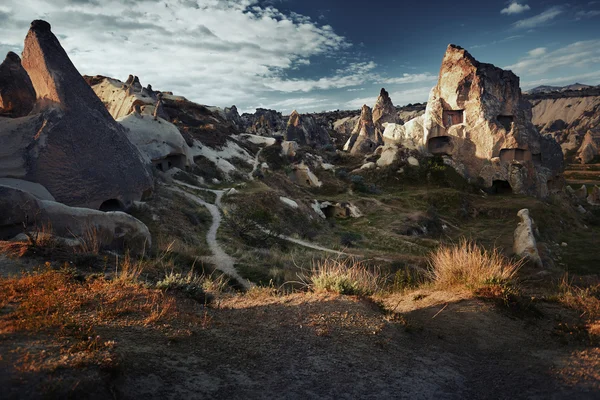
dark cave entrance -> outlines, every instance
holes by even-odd
[[[500,195],[512,194],[512,188],[509,182],[504,180],[494,180],[492,186],[490,190],[490,193]]]
[[[115,199],[110,199],[105,201],[100,205],[100,206],[99,210],[104,212],[117,211],[121,211],[125,210],[123,205],[119,200]]]

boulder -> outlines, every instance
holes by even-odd
[[[294,141],[283,141],[281,144],[282,149],[281,154],[284,156],[292,158],[295,157],[296,154],[299,149],[299,144]]]
[[[534,221],[530,217],[528,209],[523,209],[518,212],[517,216],[521,219],[514,233],[514,241],[513,250],[516,255],[527,260],[537,267],[543,267],[543,265],[537,248],[537,244],[534,233]]]
[[[400,159],[399,148],[394,145],[389,145],[384,147],[380,157],[377,161],[377,167],[386,167],[392,165]]]
[[[454,45],[449,45],[442,62],[438,83],[431,91],[423,123],[424,129],[423,144],[431,154],[451,157],[455,165],[460,165],[459,171],[469,182],[479,182],[490,189],[500,181],[510,185],[513,192],[544,197],[549,194],[548,185],[555,187],[560,185],[564,163],[562,150],[555,140],[541,136],[531,121],[531,105],[522,98],[519,78],[514,74],[491,65],[478,62],[466,50]]]
[[[280,201],[287,205],[288,206],[294,209],[298,209],[299,207],[298,203],[295,201],[286,197],[280,196]]]
[[[582,185],[580,188],[575,191],[575,196],[580,199],[583,200],[585,200],[588,196],[588,191],[586,185]]]
[[[127,138],[125,129],[114,120],[103,104],[76,69],[45,21],[33,21],[25,41],[22,64],[30,77],[37,96],[37,102],[31,114],[27,117],[15,119],[0,119],[0,142],[4,144],[0,150],[0,176],[27,180],[44,185],[57,201],[72,206],[81,206],[97,209],[109,204],[119,204],[123,207],[141,199],[143,195],[151,192],[153,188],[152,174],[138,150]]]
[[[302,163],[293,166],[294,177],[297,183],[304,186],[315,187],[321,187],[322,183],[314,173],[310,169],[307,165],[302,162]]]
[[[0,116],[6,116],[14,118],[22,117],[28,115],[32,110],[36,100],[36,94],[31,81],[26,71],[22,66],[20,57],[13,52],[9,52],[0,67]]]
[[[600,155],[599,147],[591,131],[588,131],[585,135],[581,145],[578,151],[576,156],[576,160],[583,164],[587,164],[591,162]]]
[[[588,204],[598,206],[600,206],[600,187],[596,185],[595,184],[587,198],[587,200]]]
[[[403,146],[409,149],[419,149],[422,147],[423,139],[423,124],[424,116],[421,116],[408,121],[404,126],[396,123],[389,123],[387,124],[383,133],[383,140],[387,143],[395,143]]]
[[[349,202],[321,201],[315,201],[322,212],[318,214],[324,218],[359,218],[363,216],[358,207]]]
[[[161,171],[165,171],[173,167],[176,167],[182,170],[194,164],[190,149],[185,140],[176,126],[158,116],[152,117],[148,115],[142,115],[134,113],[117,120],[126,130],[127,137],[147,159],[147,162],[152,164]]]
[[[25,191],[6,186],[0,184],[0,208],[8,211],[0,215],[0,239],[6,240],[23,232],[25,225],[28,232],[35,232],[40,230],[65,239],[76,239],[80,241],[86,241],[92,237],[97,240],[100,247],[106,249],[121,250],[128,249],[135,253],[141,254],[151,246],[151,238],[148,228],[140,221],[128,214],[121,212],[103,212],[86,208],[70,207],[63,204],[48,200],[42,200]]]

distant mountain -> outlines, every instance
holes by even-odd
[[[547,93],[556,92],[573,91],[584,90],[594,88],[594,86],[578,83],[573,84],[561,87],[557,86],[548,86],[544,85],[536,87],[525,92],[525,93],[530,95]]]

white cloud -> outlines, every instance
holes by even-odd
[[[600,10],[592,10],[588,11],[580,11],[576,13],[576,19],[578,20],[586,18],[592,18],[598,16],[600,16]]]
[[[559,15],[563,13],[563,8],[559,6],[555,6],[550,8],[542,13],[532,17],[520,20],[514,23],[513,27],[517,29],[532,29],[542,25],[552,20]]]
[[[8,21],[0,24],[1,49],[19,51],[31,20],[41,17],[51,23],[54,32],[80,72],[84,74],[103,74],[124,80],[129,73],[138,75],[143,85],[150,84],[158,90],[170,90],[202,103],[223,106],[236,103],[242,107],[255,104],[257,97],[273,91],[306,91],[359,85],[366,71],[375,67],[372,63],[356,63],[346,70],[331,77],[304,81],[289,80],[288,74],[296,68],[308,68],[313,57],[335,55],[349,48],[351,44],[327,25],[321,25],[300,14],[285,14],[259,0],[164,0],[158,3],[154,0],[122,1],[114,0],[90,1],[56,0],[3,0],[2,9],[7,11]],[[305,83],[309,88],[298,87]]]
[[[380,78],[376,80],[376,83],[381,84],[404,84],[419,83],[433,81],[437,80],[438,77],[428,73],[414,74],[410,74],[404,73],[401,77],[387,78]]]
[[[579,41],[550,52],[545,51],[541,52],[536,49],[530,52],[515,64],[503,68],[510,69],[518,75],[523,75],[532,76],[544,74],[559,68],[567,68],[571,69],[587,67],[600,64],[600,40]]]
[[[537,48],[530,51],[528,53],[530,57],[536,57],[544,55],[546,53],[547,49],[543,47],[539,47],[541,48]]]
[[[530,10],[530,6],[526,4],[522,5],[518,3],[513,1],[509,6],[501,10],[501,14],[505,14],[509,15],[514,14],[519,14],[525,11]]]

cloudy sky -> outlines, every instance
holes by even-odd
[[[419,1],[385,0],[64,0],[1,0],[0,5],[0,52],[14,51],[20,54],[29,23],[38,17],[47,20],[81,74],[101,74],[125,80],[129,74],[138,75],[143,85],[150,83],[156,89],[175,92],[199,103],[224,107],[236,104],[241,111],[250,111],[257,107],[275,108],[285,113],[295,109],[301,112],[359,108],[364,103],[372,106],[381,87],[386,87],[396,105],[425,101],[430,88],[434,85],[444,51],[449,42],[466,48],[479,60],[512,70],[519,75],[523,90],[542,84],[564,85],[576,82],[600,85],[600,1],[571,0],[567,3],[549,0],[488,1],[472,0],[425,0]]]

